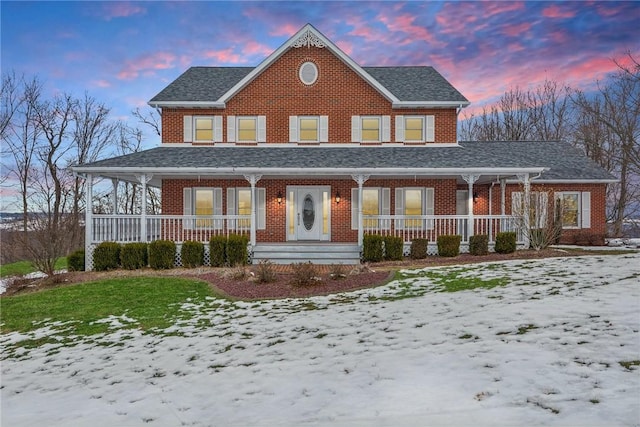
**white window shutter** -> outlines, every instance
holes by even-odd
[[[591,228],[591,217],[590,196],[590,192],[581,192],[581,228]]]
[[[435,215],[435,199],[434,195],[435,193],[434,188],[425,188],[424,195],[424,215]],[[434,220],[429,218],[426,222],[426,228],[430,230],[434,228]]]
[[[523,193],[521,192],[512,192],[511,195],[511,214],[514,215],[520,215],[524,214],[523,209]]]
[[[435,116],[431,115],[429,115],[425,117],[425,141],[428,142],[434,142],[435,140]]]
[[[299,141],[298,130],[298,116],[290,116],[289,119],[289,136],[290,142],[297,142]]]
[[[544,192],[539,192],[538,199],[538,210],[537,214],[538,222],[538,228],[544,228],[547,224],[549,210],[548,197],[548,193]]]
[[[257,142],[266,142],[266,116],[262,115],[257,117]]]
[[[320,116],[319,125],[320,125],[319,134],[319,142],[328,142],[328,116]]]
[[[227,142],[231,143],[236,142],[236,116],[228,116],[227,119]]]
[[[404,142],[404,116],[400,115],[399,115],[395,117],[395,138],[396,142]]]
[[[381,215],[390,215],[390,188],[382,188],[382,198]],[[390,222],[387,218],[380,223],[381,227],[379,228],[386,230],[390,229]]]
[[[352,230],[358,230],[358,204],[359,200],[358,193],[358,188],[351,188],[351,226]]]
[[[183,188],[183,215],[188,216],[192,215],[193,210],[192,209],[192,188]],[[193,229],[193,221],[187,218],[183,218],[183,229]]]
[[[266,192],[265,188],[256,188],[256,213],[257,217],[256,228],[260,230],[266,229]]]
[[[184,142],[192,142],[193,140],[193,119],[191,115],[185,115],[183,118],[183,136]]]
[[[227,215],[236,215],[237,210],[236,209],[237,204],[236,203],[236,188],[230,187],[227,189],[226,212]],[[237,222],[232,219],[227,219],[228,228],[235,231]]]
[[[213,204],[214,202],[213,210],[214,216],[222,216],[222,211],[223,213],[222,206],[223,206],[222,201],[222,188],[213,188]],[[219,219],[214,221],[214,228],[219,229],[223,229],[223,220]]]
[[[360,116],[352,116],[351,119],[351,136],[352,142],[361,142],[361,120]]]
[[[404,215],[404,188],[395,188],[395,215]],[[396,229],[404,229],[404,220],[396,220]]]
[[[384,142],[390,142],[390,116],[386,115],[382,117],[382,131],[381,136],[382,134],[381,141]]]
[[[214,133],[213,131],[214,142],[222,142],[223,140],[223,134],[222,129],[223,123],[222,116],[215,116],[213,117]]]

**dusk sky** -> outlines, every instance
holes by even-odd
[[[565,2],[467,2],[405,1],[365,2],[357,1],[277,2],[71,1],[30,2],[1,0],[0,4],[1,22],[1,70],[30,78],[36,75],[45,85],[44,96],[50,99],[56,92],[67,92],[81,98],[85,92],[112,109],[112,119],[121,119],[144,130],[143,149],[158,146],[159,140],[149,128],[133,119],[130,113],[137,107],[149,109],[147,102],[190,66],[256,66],[306,24],[310,23],[362,66],[401,65],[432,65],[472,102],[463,115],[494,101],[506,91],[517,86],[524,89],[536,87],[546,78],[588,91],[596,88],[596,82],[617,69],[613,58],[622,59],[627,51],[640,56],[640,2],[579,1]],[[15,210],[17,189],[9,180],[0,189],[0,210]]]

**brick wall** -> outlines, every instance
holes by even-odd
[[[290,49],[228,102],[225,109],[180,109],[164,108],[162,112],[162,143],[183,143],[183,115],[220,115],[224,117],[222,140],[226,141],[226,117],[230,115],[266,115],[268,143],[289,143],[289,115],[329,115],[329,143],[351,143],[351,115],[391,115],[391,142],[395,141],[395,115],[409,115],[414,114],[435,116],[435,143],[456,143],[456,128],[457,122],[456,109],[392,109],[390,102],[327,49],[306,48]],[[303,85],[298,76],[300,65],[308,60],[317,64],[319,73],[317,81],[311,86]]]

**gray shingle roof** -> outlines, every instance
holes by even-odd
[[[458,91],[440,74],[433,67],[425,66],[410,66],[408,67],[365,67],[364,70],[392,93],[401,101],[464,102],[469,101]],[[174,102],[214,102],[252,71],[253,67],[191,67],[150,100],[151,103]]]
[[[249,168],[290,169],[323,169],[338,168],[343,169],[370,168],[427,169],[524,168],[547,167],[551,169],[543,174],[543,179],[564,180],[608,180],[614,178],[567,143],[555,142],[463,142],[458,146],[436,147],[359,147],[334,147],[318,146],[308,147],[292,146],[280,147],[272,145],[268,147],[160,147],[123,156],[103,160],[80,166],[80,170],[111,168],[139,168],[163,170],[183,168]]]

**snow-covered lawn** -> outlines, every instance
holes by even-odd
[[[412,272],[407,278],[375,289],[309,299],[236,303],[211,299],[207,305],[186,304],[184,308],[194,313],[193,319],[158,336],[117,329],[126,319],[106,319],[114,324],[113,332],[73,346],[46,345],[2,360],[2,426],[308,426],[415,426],[438,425],[471,426],[557,425],[586,426],[640,426],[640,367],[623,363],[640,361],[640,254],[499,263],[431,269],[428,278]],[[437,292],[438,284],[453,272],[467,277],[502,278],[508,285],[453,293]],[[0,337],[3,352],[20,339],[56,333],[45,326],[31,335],[7,334]]]

